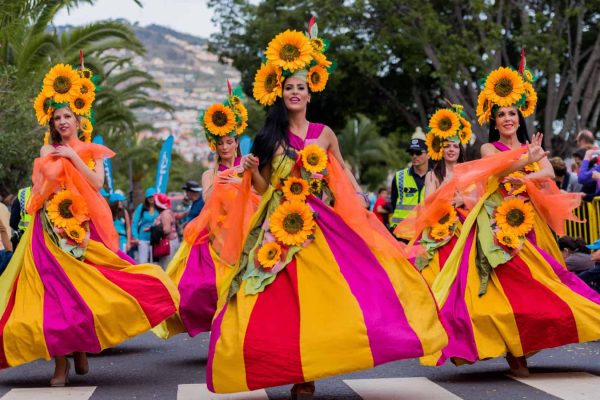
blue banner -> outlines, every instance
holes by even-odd
[[[114,193],[114,184],[113,173],[112,162],[110,158],[104,158],[104,167],[105,179],[108,190],[109,195]],[[92,142],[97,144],[104,145],[104,141],[102,135],[97,135],[93,138]]]
[[[171,134],[164,142],[160,152],[157,168],[156,174],[155,187],[158,193],[167,193],[167,188],[169,176],[170,167],[171,163],[171,156],[173,145],[174,139]]]
[[[239,144],[242,157],[250,153],[252,146],[253,142],[251,138],[247,135],[243,135],[240,137]]]

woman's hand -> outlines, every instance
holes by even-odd
[[[249,154],[243,157],[241,165],[243,166],[244,170],[251,170],[254,174],[254,172],[258,172],[259,162],[259,161],[258,157],[257,157],[252,154]]]
[[[545,151],[542,147],[543,139],[543,134],[539,132],[535,133],[531,141],[527,146],[528,148],[528,163],[536,162],[540,160],[549,155],[549,152]]]
[[[503,182],[507,182],[511,184],[512,188],[511,186],[510,194],[517,190],[522,186],[526,184],[524,178],[515,176],[508,176],[504,178]]]
[[[216,183],[222,185],[222,184],[237,183],[241,183],[242,179],[238,177],[235,173],[228,174],[224,174],[222,173],[217,175]]]
[[[53,156],[58,157],[62,157],[66,158],[70,160],[74,160],[77,155],[77,154],[70,146],[66,145],[60,145],[55,147],[53,151],[50,154]]]
[[[593,171],[592,174],[592,179],[596,180],[600,180],[600,172],[597,171]]]

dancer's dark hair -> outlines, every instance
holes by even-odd
[[[264,124],[256,137],[251,150],[252,154],[259,158],[259,170],[265,166],[270,164],[278,148],[282,146],[287,153],[289,146],[289,139],[288,135],[289,125],[288,113],[282,98],[278,97],[267,116]]]
[[[446,176],[446,171],[445,160],[443,159],[436,161],[433,168],[433,172],[439,183],[441,184]],[[465,157],[464,155],[465,151],[462,144],[459,143],[459,155],[456,163],[461,163],[465,161]]]
[[[516,109],[518,114],[519,122],[519,126],[517,129],[517,138],[520,143],[524,144],[529,142],[530,138],[528,134],[526,125],[525,120],[520,110]],[[500,137],[499,131],[496,128],[495,117],[498,111],[497,106],[494,106],[494,110],[490,118],[489,125],[489,141],[490,143],[498,141]]]

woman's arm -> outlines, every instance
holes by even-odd
[[[73,164],[84,176],[92,186],[99,190],[102,186],[104,182],[104,167],[102,158],[94,160],[96,165],[94,170],[90,169],[70,146],[66,145],[62,145],[54,148],[49,154],[58,157],[63,157],[69,159]]]
[[[212,193],[214,187],[215,169],[209,169],[203,173],[201,182],[202,188],[202,197],[205,202],[207,201]]]
[[[140,203],[136,208],[134,212],[132,224],[132,232],[133,240],[136,241],[139,239],[139,235],[138,228],[140,221],[141,216],[143,207]]]
[[[172,230],[173,217],[170,211],[171,210],[166,210],[160,214],[159,218],[161,222],[162,223],[164,236],[169,236]]]
[[[551,167],[547,159],[549,152],[546,152],[541,146],[543,139],[543,134],[538,132],[533,137],[530,144],[527,145],[527,157],[521,158],[517,160],[509,167],[498,174],[497,176],[501,178],[511,173],[522,169],[527,165],[541,160],[546,158],[547,165]],[[492,143],[487,143],[482,145],[480,150],[482,158],[499,152]],[[552,171],[552,177],[554,176]]]
[[[437,180],[437,178],[433,172],[434,171],[428,171],[425,177],[425,197],[429,196],[430,195],[437,190],[439,184]]]

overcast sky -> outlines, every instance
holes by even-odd
[[[143,7],[137,6],[133,0],[98,0],[95,6],[84,5],[80,6],[68,13],[65,9],[57,15],[54,21],[54,25],[81,25],[95,21],[109,19],[125,18],[131,22],[137,22],[141,25],[159,24],[181,32],[187,33],[206,38],[212,33],[217,32],[217,27],[212,24],[211,20],[212,12],[208,9],[206,0],[142,0]]]

